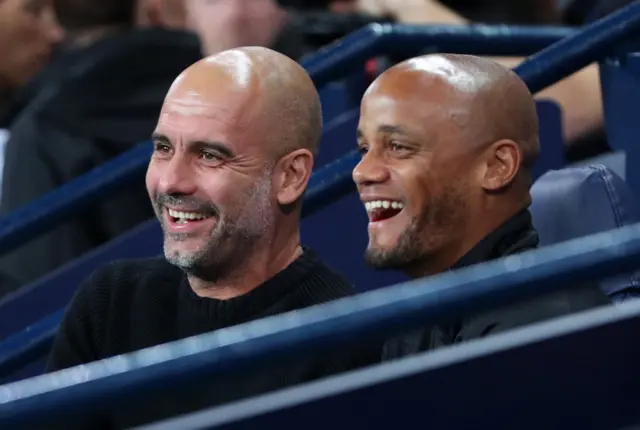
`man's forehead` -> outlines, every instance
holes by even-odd
[[[188,89],[172,92],[167,96],[162,107],[161,116],[174,120],[211,122],[217,126],[240,126],[244,123],[251,121],[257,112],[253,109],[249,97],[245,94],[237,93],[221,87],[219,91],[204,94],[194,89]]]
[[[413,76],[419,80],[421,80],[423,85],[430,85],[439,84],[442,86],[448,86],[457,91],[464,93],[476,93],[491,81],[488,72],[477,69],[472,72],[462,67],[455,62],[444,56],[434,55],[429,56],[414,58],[406,61],[399,70],[397,74],[404,74],[408,77]]]
[[[469,113],[468,105],[457,103],[447,103],[447,98],[441,94],[433,97],[425,97],[418,92],[400,94],[382,91],[369,92],[363,99],[361,107],[361,114],[359,127],[364,134],[376,132],[383,132],[387,134],[387,130],[395,129],[416,138],[426,138],[438,133],[449,133],[460,127],[461,122],[465,121]]]
[[[390,70],[381,75],[367,90],[365,94],[365,98],[372,98],[389,97],[394,99],[399,102],[420,102],[424,103],[435,102],[445,104],[449,104],[456,103],[461,100],[468,98],[469,94],[465,91],[460,91],[459,87],[454,85],[445,77],[446,73],[426,73],[418,69],[405,69]]]
[[[361,122],[392,124],[403,124],[407,127],[412,127],[423,123],[439,113],[442,109],[439,103],[423,99],[410,94],[404,95],[382,92],[368,93],[362,100],[361,109]]]
[[[254,97],[260,94],[260,86],[252,60],[244,53],[237,51],[227,51],[215,56],[206,58],[188,68],[175,79],[168,92],[168,96],[180,97],[185,94],[196,94],[203,98],[219,97],[221,93],[233,94],[237,96],[243,94]]]
[[[161,112],[162,115],[202,118],[211,118],[213,119],[228,116],[239,115],[241,106],[232,100],[218,100],[211,98],[203,98],[196,92],[189,92],[189,93],[171,96],[166,99]]]
[[[217,103],[210,99],[204,99],[196,95],[192,96],[185,95],[180,97],[168,97],[162,108],[157,125],[156,132],[164,135],[176,143],[183,142],[213,140],[227,142],[230,146],[240,142],[252,142],[254,131],[259,131],[260,124],[254,114],[236,100],[227,101],[222,100]]]

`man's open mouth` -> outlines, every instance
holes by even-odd
[[[197,212],[180,211],[172,209],[168,209],[168,213],[170,221],[177,224],[186,224],[192,222],[197,222],[209,218],[213,216],[212,214],[208,214]]]
[[[394,217],[404,209],[404,205],[401,201],[387,200],[373,200],[365,202],[365,208],[369,216],[370,222],[375,222],[385,220]]]

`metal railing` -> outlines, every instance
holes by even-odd
[[[115,407],[151,394],[169,393],[188,384],[212,384],[217,377],[235,372],[246,372],[265,362],[306,354],[317,354],[327,349],[344,347],[373,336],[388,336],[536,296],[560,290],[637,268],[640,261],[640,224],[578,239],[462,269],[365,293],[318,306],[275,316],[124,355],[5,385],[0,387],[0,422],[9,429],[43,423],[63,413],[70,424],[74,410],[85,414],[94,410]]]

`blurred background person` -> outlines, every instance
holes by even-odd
[[[383,18],[362,13],[354,9],[349,1],[306,0],[186,0],[187,18],[187,27],[198,34],[202,44],[204,55],[212,55],[225,50],[243,46],[259,46],[268,47],[297,60],[367,24],[384,20]]]
[[[282,6],[274,0],[222,0],[213,2],[201,0],[53,0],[49,12],[50,19],[56,16],[67,35],[55,62],[50,63],[22,96],[8,123],[11,133],[7,146],[7,167],[2,174],[4,194],[0,204],[0,213],[7,214],[27,204],[138,144],[149,139],[165,94],[179,72],[202,57],[226,49],[247,45],[269,46],[295,59],[319,47],[325,40],[307,45],[304,39],[305,22],[297,10]],[[0,282],[6,292],[36,279],[152,217],[152,212],[141,182],[139,187],[105,200],[99,207],[78,214],[59,228],[20,247],[0,259],[0,272],[9,276]],[[354,29],[349,26],[328,37],[340,37]]]
[[[153,130],[165,95],[172,82],[181,71],[201,58],[199,41],[194,34],[185,31],[186,15],[183,0],[54,0],[53,4],[57,18],[68,36],[55,61],[45,68],[29,93],[30,97],[22,102],[24,106],[10,124],[10,137],[6,145],[0,213],[6,214],[25,205],[149,138]],[[14,280],[14,286],[26,283],[43,275],[152,217],[153,213],[141,181],[139,186],[108,199],[93,209],[80,213],[58,228],[18,248],[0,259],[0,270]]]
[[[389,22],[400,22],[412,24],[441,24],[462,25],[476,23],[499,24],[546,25],[582,25],[602,17],[628,4],[631,0],[526,0],[515,2],[507,2],[498,0],[325,0],[323,6],[334,12],[359,17],[355,22],[362,25],[375,20]],[[567,161],[578,161],[610,151],[605,135],[598,65],[593,64],[537,94],[537,99],[550,99],[558,103],[562,110]],[[497,58],[502,65],[516,67],[524,58]],[[279,0],[282,4],[297,4],[302,2],[294,0]]]
[[[16,109],[12,102],[21,89],[37,74],[50,58],[57,44],[62,40],[63,34],[53,11],[52,0],[0,0],[0,172],[4,163],[4,145],[8,137],[8,125]]]
[[[288,12],[275,0],[186,0],[187,14],[187,26],[198,34],[200,38],[204,54],[212,55],[225,50],[243,46],[256,46],[271,47],[288,18]]]

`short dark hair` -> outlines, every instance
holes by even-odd
[[[68,31],[76,31],[91,30],[97,27],[103,27],[107,26],[112,27],[133,27],[135,19],[136,0],[54,0],[54,8],[59,22],[64,29]]]

